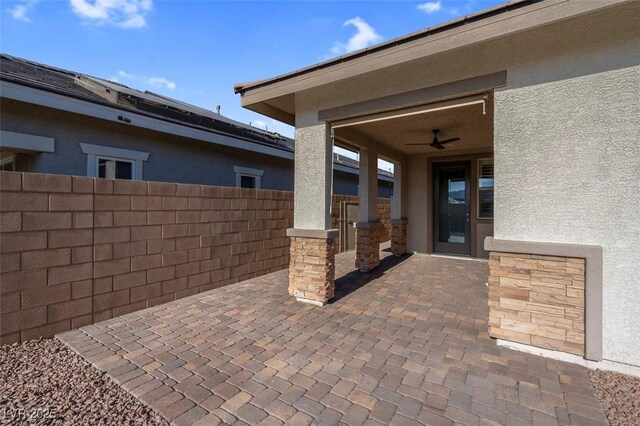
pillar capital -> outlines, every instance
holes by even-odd
[[[384,225],[380,222],[376,220],[377,221],[367,222],[356,222],[353,224],[354,228],[359,229],[380,229],[384,227]]]
[[[309,229],[291,228],[286,229],[286,235],[289,237],[322,238],[323,239],[330,238],[337,238],[339,235],[339,229]]]

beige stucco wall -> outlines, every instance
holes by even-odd
[[[408,174],[407,179],[408,183],[407,188],[405,193],[408,198],[407,217],[409,220],[407,224],[407,250],[410,252],[427,253],[427,235],[428,231],[427,216],[428,209],[432,206],[428,203],[427,192],[427,186],[429,181],[427,169],[427,155],[415,155],[408,158]]]
[[[578,56],[567,60],[549,61],[536,67],[514,69],[510,76],[524,87],[505,89],[496,94],[495,147],[496,173],[496,204],[495,237],[501,239],[556,242],[599,245],[603,247],[603,357],[608,359],[640,366],[640,191],[640,66],[630,67],[545,82],[538,82],[541,73],[553,74],[553,68],[580,67],[586,58]],[[595,51],[589,54],[594,62],[609,60]],[[625,53],[630,57],[640,57],[637,45]],[[537,84],[526,85],[527,77]]]
[[[363,76],[346,79],[332,85],[296,93],[296,112],[308,123],[321,110],[507,69],[507,86],[495,92],[495,121],[496,199],[495,238],[505,239],[602,245],[604,251],[603,354],[606,359],[640,366],[640,241],[640,131],[639,127],[640,105],[640,1],[517,35],[395,66]],[[408,250],[423,252],[426,241],[418,236],[425,234],[427,199],[423,188],[427,178],[426,160],[414,155],[408,160]]]

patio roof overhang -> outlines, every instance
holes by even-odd
[[[517,0],[452,21],[320,63],[275,77],[248,83],[235,84],[235,92],[241,94],[241,105],[246,108],[291,125],[295,125],[295,93],[318,87],[430,56],[509,36],[597,11],[631,1],[624,0],[573,1],[567,0]]]

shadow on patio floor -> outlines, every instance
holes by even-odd
[[[381,252],[380,264],[378,267],[368,272],[361,272],[356,269],[342,276],[335,279],[335,297],[329,303],[334,303],[363,287],[372,281],[379,278],[389,271],[412,257],[412,254],[407,254],[400,256],[395,256],[390,254],[390,250]],[[388,252],[387,257],[382,254]]]

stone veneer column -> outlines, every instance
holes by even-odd
[[[335,269],[335,239],[338,235],[339,230],[314,230],[288,229],[287,234],[291,239],[289,277],[289,294],[295,297],[298,301],[323,306],[335,295],[334,289]]]
[[[407,224],[408,220],[405,218],[400,219],[391,219],[391,232],[390,239],[391,251],[394,255],[399,256],[405,254],[407,251]]]
[[[354,224],[356,231],[356,252],[355,267],[363,272],[367,272],[379,266],[380,260],[379,254],[380,248],[380,235],[383,225],[379,222],[359,222]]]

